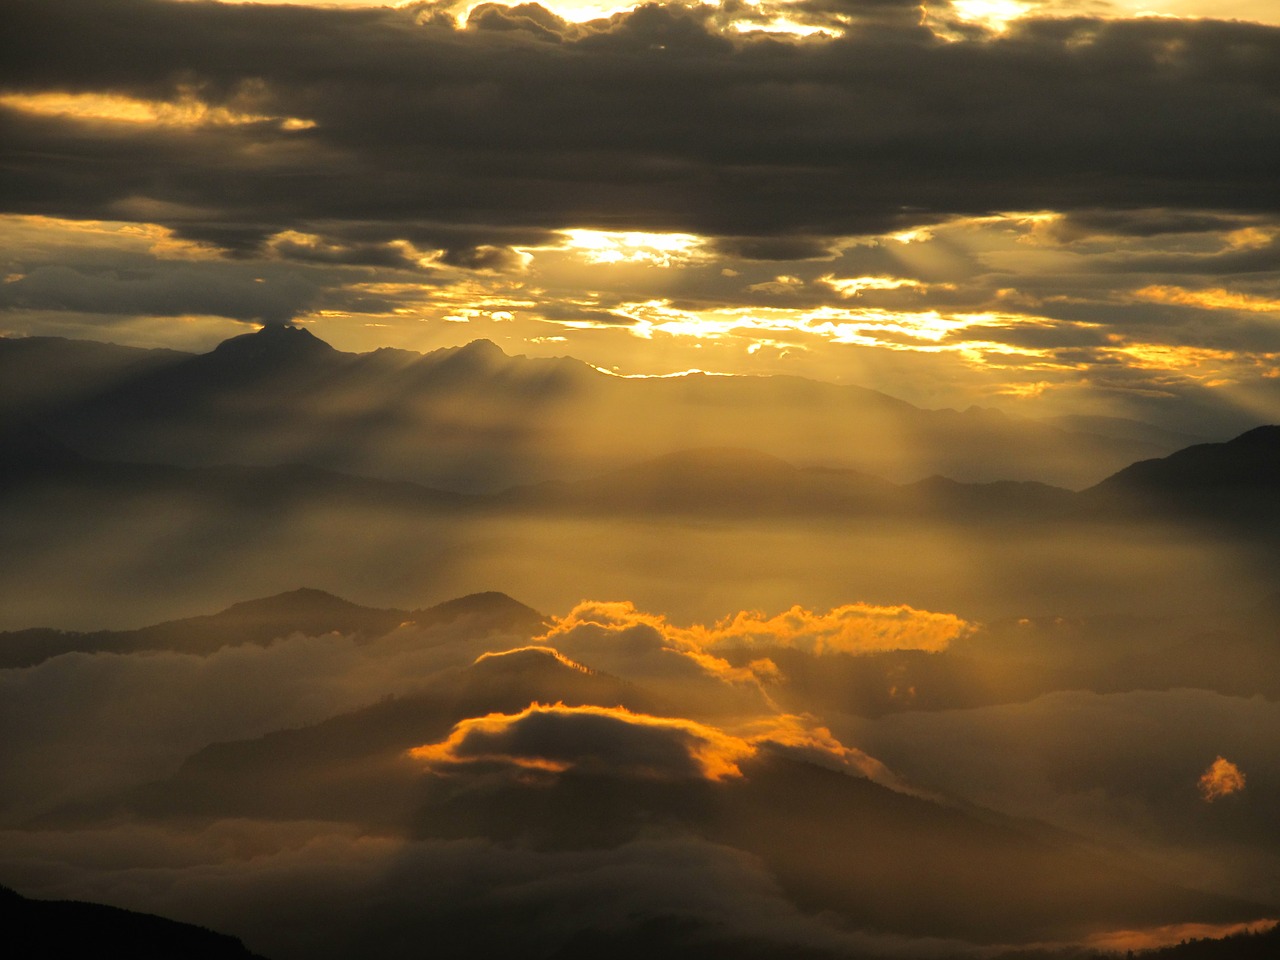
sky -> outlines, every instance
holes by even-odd
[[[577,3],[249,4],[176,0],[2,0],[11,47],[1,63],[0,335],[56,335],[198,351],[264,324],[300,323],[342,350],[433,349],[489,337],[511,354],[572,355],[618,375],[791,374],[872,387],[924,406],[1137,416],[1169,425],[1280,420],[1280,197],[1274,167],[1280,152],[1280,6],[1269,0],[1080,2],[835,0],[641,4]]]

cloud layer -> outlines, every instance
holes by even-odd
[[[187,236],[246,251],[277,232],[326,223],[345,244],[401,240],[458,251],[535,240],[544,229],[624,223],[632,229],[720,236],[846,236],[1002,209],[1188,208],[1276,212],[1269,158],[1278,151],[1270,111],[1277,30],[1245,22],[1023,20],[995,39],[980,31],[950,42],[920,23],[915,4],[806,4],[802,16],[831,26],[839,36],[815,40],[735,30],[737,7],[650,3],[589,25],[569,24],[532,3],[518,9],[482,4],[461,27],[429,5],[357,10],[178,4],[149,0],[71,0],[54,7],[28,0],[9,5],[10,29],[21,41],[0,76],[8,92],[10,178],[2,201],[8,210],[108,219],[142,200],[172,215],[154,218]],[[66,100],[79,92],[123,98],[142,107]],[[92,179],[76,173],[88,157],[96,163]],[[33,98],[56,90],[65,100],[43,104]]]

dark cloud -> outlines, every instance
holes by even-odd
[[[689,231],[738,238],[849,235],[968,213],[1007,209],[1103,210],[1112,207],[1270,212],[1280,204],[1272,168],[1280,139],[1273,117],[1280,30],[1246,23],[1072,19],[1021,22],[1000,38],[943,42],[921,27],[907,4],[809,4],[801,16],[853,15],[856,24],[842,37],[820,41],[743,35],[724,26],[733,9],[652,4],[571,30],[538,5],[478,8],[465,30],[445,25],[428,10],[351,10],[163,3],[156,0],[17,0],[6,10],[12,43],[0,76],[6,91],[106,92],[162,100],[187,98],[261,119],[234,124],[153,128],[6,112],[4,210],[104,217],[125,198],[141,197],[218,212],[173,227],[241,249],[281,229],[357,220],[381,242],[405,235],[401,225],[429,220],[476,229],[587,226]],[[756,255],[805,252],[761,245]],[[1170,226],[1148,223],[1127,229],[1158,232]]]
[[[1280,234],[1256,245],[1239,248],[1231,248],[1214,253],[1200,254],[1159,252],[1155,253],[1119,253],[1098,258],[1098,270],[1103,271],[1155,275],[1225,275],[1255,273],[1274,274],[1280,259]]]
[[[94,271],[70,265],[46,264],[35,267],[18,279],[0,286],[0,308],[54,310],[116,315],[131,314],[175,316],[186,314],[214,314],[244,321],[284,322],[318,301],[325,285],[323,278],[275,271],[271,283],[258,282],[252,270],[236,269],[234,265],[210,262],[176,265],[159,263],[132,273]]]
[[[511,249],[489,245],[481,245],[473,247],[449,249],[441,258],[441,262],[451,265],[473,270],[482,270],[503,272],[518,268],[521,262],[519,254]]]
[[[727,256],[746,260],[767,261],[794,261],[827,259],[835,254],[830,242],[821,238],[807,237],[725,237],[717,240],[712,246],[716,251]]]
[[[1070,212],[1052,226],[1054,237],[1067,241],[1098,237],[1154,237],[1170,234],[1197,233],[1211,233],[1241,229],[1257,223],[1255,218],[1191,211],[1156,209],[1152,210],[1082,210]]]
[[[580,307],[572,304],[563,306],[556,305],[540,308],[539,315],[546,320],[561,322],[587,322],[598,325],[617,326],[633,325],[636,321],[630,317],[597,307]]]
[[[418,267],[417,258],[409,257],[403,249],[387,244],[332,244],[317,240],[285,238],[277,240],[272,246],[275,253],[283,258],[312,263],[383,267],[405,269],[414,269]]]
[[[1096,327],[1066,323],[1056,324],[1035,324],[1011,323],[1007,324],[984,324],[951,334],[948,339],[957,342],[973,339],[981,339],[1026,349],[1082,350],[1107,345],[1107,332]]]

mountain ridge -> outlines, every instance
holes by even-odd
[[[292,634],[318,636],[333,632],[354,636],[358,640],[372,640],[407,622],[424,627],[441,626],[468,616],[481,629],[535,630],[546,622],[546,616],[504,594],[494,591],[472,594],[416,610],[364,607],[323,590],[305,587],[264,597],[234,603],[219,612],[160,622],[131,630],[67,631],[39,627],[0,632],[0,669],[26,668],[66,653],[132,653],[163,650],[206,655],[228,645],[249,643],[263,645]]]
[[[365,477],[296,463],[265,466],[176,467],[164,464],[105,462],[84,456],[37,430],[21,429],[0,434],[0,446],[6,453],[0,475],[0,489],[17,490],[60,482],[92,486],[99,490],[159,487],[171,491],[224,491],[226,495],[250,497],[248,491],[257,488],[263,504],[329,496],[414,509],[488,512],[495,510],[557,510],[677,513],[806,515],[837,511],[905,517],[915,515],[963,519],[968,516],[1029,518],[1112,516],[1125,510],[1140,514],[1186,510],[1198,515],[1236,516],[1250,509],[1268,517],[1273,511],[1272,493],[1280,487],[1280,426],[1261,426],[1223,443],[1198,444],[1166,457],[1136,462],[1079,493],[1037,481],[1013,480],[966,482],[937,474],[911,483],[897,483],[850,468],[800,467],[770,453],[740,447],[700,447],[677,450],[578,480],[559,480],[512,486],[491,494],[465,495],[412,482]]]
[[[240,939],[193,924],[180,922],[156,915],[85,901],[28,898],[5,886],[0,886],[0,920],[11,943],[37,945],[45,956],[78,957],[116,953],[137,960],[166,960],[179,956],[187,960],[265,960],[245,947]]]
[[[1072,488],[1087,486],[1131,462],[1172,451],[1153,442],[1155,427],[1137,438],[1104,435],[1010,415],[991,408],[926,409],[868,388],[786,376],[631,378],[612,376],[576,359],[509,356],[490,340],[421,353],[384,349],[361,354],[338,351],[302,327],[276,325],[229,339],[205,354],[123,359],[100,362],[115,372],[55,399],[35,388],[33,375],[1,395],[0,418],[33,423],[73,449],[98,459],[147,460],[190,466],[229,462],[267,465],[287,461],[452,489],[486,492],[545,479],[575,479],[685,447],[751,447],[801,465],[846,467],[908,483],[937,473],[969,481],[1034,480]],[[23,341],[0,337],[0,374],[14,366]],[[67,341],[70,352],[95,353],[84,341]]]

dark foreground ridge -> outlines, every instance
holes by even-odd
[[[260,956],[249,951],[239,939],[194,925],[95,903],[28,899],[6,887],[0,886],[0,924],[10,945],[26,943],[31,953],[16,955],[68,958],[96,956],[113,956],[138,960],[264,960]]]

